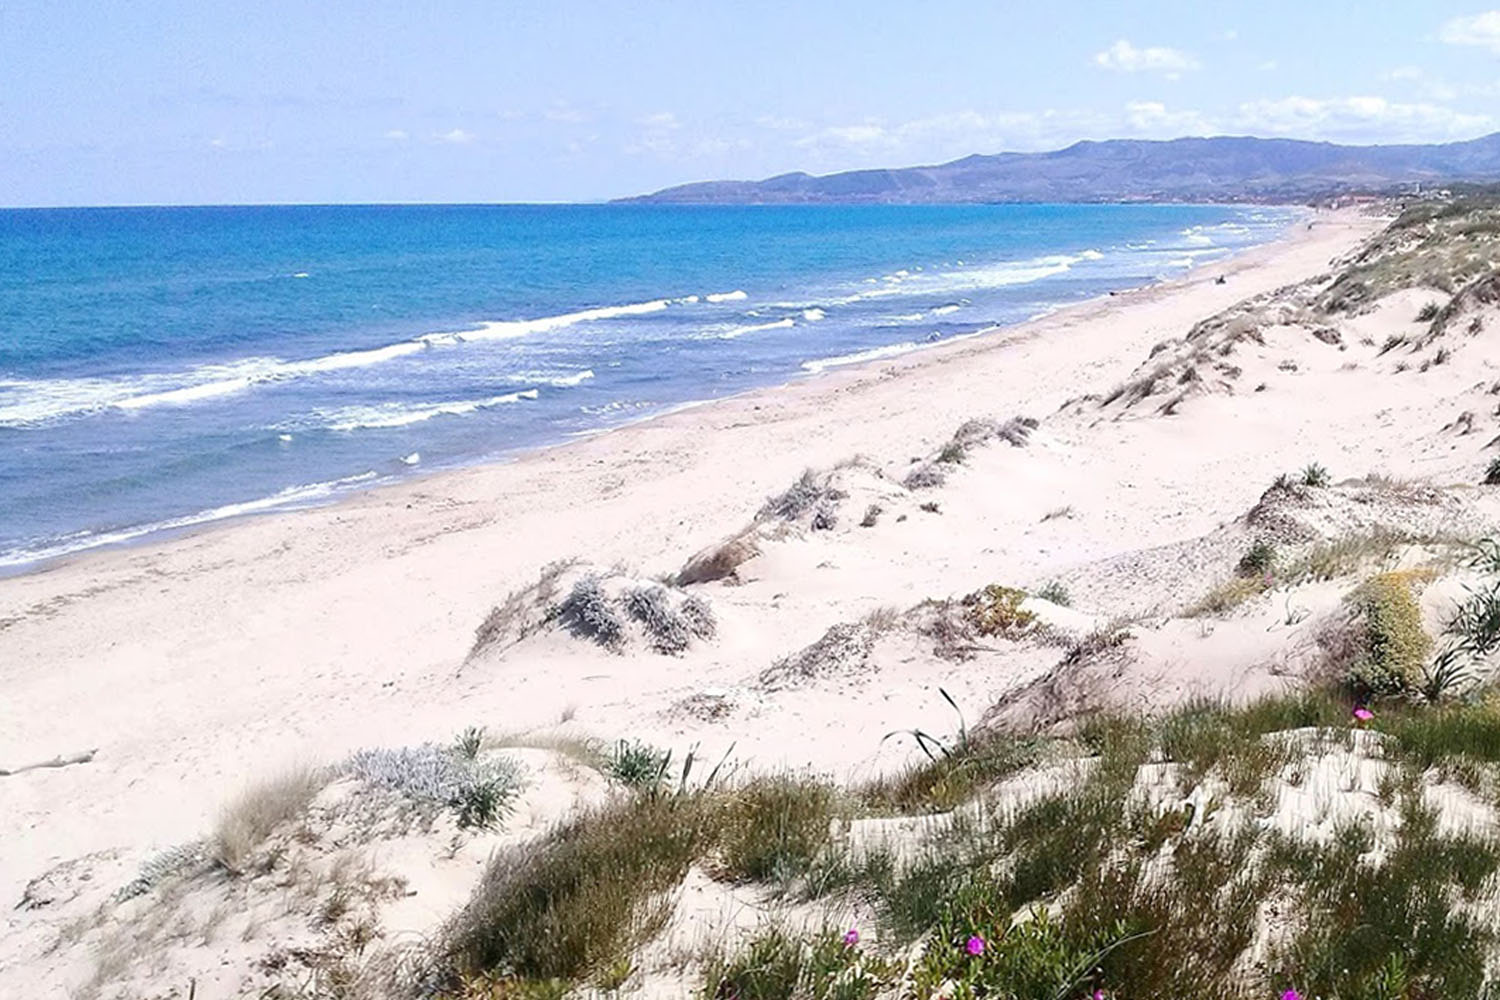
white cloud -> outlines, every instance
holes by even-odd
[[[653,130],[674,130],[681,127],[681,123],[673,112],[659,112],[641,117],[637,123]]]
[[[1442,105],[1422,102],[1397,102],[1375,96],[1355,96],[1327,99],[1294,96],[1281,99],[1248,102],[1240,106],[1235,123],[1238,128],[1261,134],[1333,140],[1382,141],[1425,141],[1466,138],[1493,126],[1495,120],[1489,116],[1464,113]]]
[[[472,142],[477,137],[472,133],[460,128],[455,128],[447,132],[438,135],[435,137],[441,141],[456,144],[466,144]]]
[[[1127,40],[1122,39],[1094,56],[1094,62],[1102,68],[1124,72],[1161,72],[1172,78],[1183,72],[1196,70],[1202,67],[1195,57],[1179,50],[1165,47],[1154,47],[1138,48]]]
[[[565,102],[558,102],[542,113],[543,117],[549,121],[572,124],[587,122],[587,116],[581,111],[569,105]]]
[[[405,130],[397,129],[392,129],[384,133],[384,138],[388,140],[397,141],[403,141],[409,138],[408,134]]]
[[[1163,102],[1149,101],[1128,102],[1125,107],[1125,121],[1132,133],[1151,135],[1156,137],[1209,134],[1215,130],[1211,122],[1199,112],[1194,110],[1176,111],[1170,110]]]
[[[810,127],[809,123],[803,120],[789,117],[768,115],[760,115],[754,120],[756,124],[764,128],[782,131],[797,131],[804,130]]]
[[[1257,70],[1263,72],[1271,72],[1278,69],[1279,65],[1277,60],[1272,59],[1265,61],[1257,65]]]
[[[1451,44],[1484,47],[1500,55],[1500,10],[1493,10],[1472,15],[1453,18],[1444,23],[1439,30],[1439,37],[1442,41]]]
[[[1417,66],[1408,65],[1399,67],[1385,75],[1388,80],[1407,85],[1422,97],[1439,102],[1451,101],[1460,96],[1460,90],[1437,78],[1431,76]]]

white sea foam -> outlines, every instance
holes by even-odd
[[[705,296],[705,300],[710,303],[718,303],[734,301],[742,301],[748,298],[747,293],[742,290],[734,290],[734,291],[719,293],[712,293]]]
[[[917,322],[925,319],[925,314],[920,312],[913,313],[899,314],[884,318],[888,322]]]
[[[506,380],[514,383],[537,384],[563,388],[576,386],[595,377],[595,373],[591,368],[569,374],[541,371],[527,371],[508,374]]]
[[[134,527],[103,532],[84,531],[52,539],[33,547],[12,549],[0,552],[0,566],[20,566],[107,545],[121,543],[162,531],[191,527],[246,514],[311,505],[327,499],[357,484],[367,484],[378,478],[374,470],[362,474],[319,483],[290,487],[264,498],[220,506],[188,515]]]
[[[930,311],[932,316],[941,316],[951,314],[960,310],[963,306],[956,304],[950,304],[934,308]]]
[[[792,318],[786,318],[777,321],[732,328],[716,334],[717,339],[734,339],[750,333],[774,329],[791,328],[796,324]]]
[[[538,398],[539,392],[536,388],[482,399],[460,400],[418,405],[398,404],[384,404],[346,407],[323,415],[324,426],[331,430],[344,432],[365,429],[386,429],[410,425],[446,415],[460,415],[497,406]]]
[[[536,319],[492,322],[472,331],[428,334],[412,339],[369,349],[341,352],[304,360],[287,360],[271,357],[249,357],[223,364],[197,366],[178,372],[159,372],[109,378],[10,380],[0,384],[0,427],[22,428],[44,424],[63,417],[84,415],[112,408],[132,412],[159,406],[185,406],[235,395],[264,385],[379,364],[433,349],[456,346],[469,341],[508,339],[594,321],[654,313],[669,307],[669,300],[654,301],[598,308]],[[549,384],[572,385],[593,375],[579,373]]]
[[[879,298],[897,296],[933,296],[999,288],[1030,283],[1067,272],[1079,262],[1103,259],[1105,255],[1098,250],[1087,250],[1076,254],[1056,254],[1016,261],[1008,261],[987,265],[965,266],[961,260],[959,269],[926,271],[918,274],[910,270],[901,270],[878,279],[865,279],[865,283],[876,285],[831,301],[835,305],[846,305]]]
[[[801,367],[810,373],[819,373],[831,368],[861,363],[901,355],[921,348],[926,345],[914,342],[904,342],[849,354],[804,362]]]
[[[802,315],[805,320],[811,322],[819,321],[826,318],[826,313],[822,308],[813,307],[803,310]]]
[[[517,338],[540,332],[550,331],[582,323],[657,312],[667,309],[671,303],[664,298],[647,302],[616,306],[603,307],[529,320],[494,321],[485,323],[477,330],[465,332],[459,335],[465,340],[489,340]]]

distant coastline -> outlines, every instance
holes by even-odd
[[[1410,192],[1435,185],[1500,181],[1500,132],[1475,139],[1444,144],[1351,146],[1324,142],[1229,136],[1151,140],[1083,141],[1053,152],[978,154],[938,165],[848,171],[819,176],[797,171],[757,181],[709,181],[684,184],[620,201],[626,203],[721,204],[998,204],[1023,202],[1104,203],[1229,203],[1288,204],[1324,201],[1354,194],[1384,195]]]

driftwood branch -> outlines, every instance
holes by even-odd
[[[91,749],[68,756],[60,756],[44,761],[25,765],[11,769],[0,768],[0,777],[15,775],[24,772],[38,769],[59,768],[93,761],[98,749]]]

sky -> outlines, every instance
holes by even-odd
[[[1114,2],[1104,0],[787,2],[507,0],[295,0],[0,0],[0,206],[251,203],[596,201],[689,181],[941,162],[973,153],[1059,148],[1080,139],[1246,134],[1351,142],[1433,142],[1472,138],[1500,129],[1500,10],[1435,0]]]

